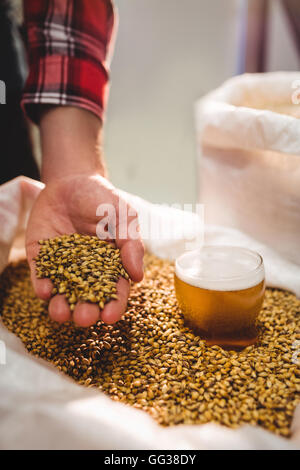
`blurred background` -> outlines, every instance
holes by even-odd
[[[196,175],[197,159],[194,118],[194,106],[196,101],[234,75],[245,72],[284,71],[299,71],[300,43],[300,0],[187,0],[183,1],[165,0],[113,0],[119,12],[119,25],[111,71],[111,85],[105,130],[105,151],[111,180],[117,187],[138,195],[154,203],[194,203],[198,192]],[[17,40],[13,51],[5,47],[8,25],[6,20],[0,26],[0,62],[9,64],[2,72],[2,77],[10,86],[7,91],[11,105],[2,138],[3,154],[19,155],[17,166],[15,159],[8,159],[7,170],[0,175],[0,183],[5,182],[20,173],[39,179],[38,171],[33,156],[39,164],[41,160],[38,129],[31,125],[30,129],[34,143],[33,150],[27,126],[19,105],[26,68],[21,40]],[[22,0],[10,0],[18,26],[22,25]],[[0,0],[0,12],[8,1]],[[16,63],[20,72],[16,82],[15,77]],[[11,32],[17,36],[16,26]],[[14,134],[22,137],[14,140]]]
[[[194,104],[197,99],[222,84],[224,80],[244,70],[243,51],[245,36],[245,2],[241,0],[187,0],[183,1],[165,0],[115,0],[119,13],[119,26],[111,72],[111,89],[106,123],[105,142],[105,151],[111,178],[116,186],[154,202],[169,203],[185,203],[196,202],[196,149],[194,127]],[[299,70],[297,50],[289,27],[290,21],[280,0],[271,0],[268,9],[268,27],[264,32],[268,49],[263,65],[266,71],[285,70]],[[261,7],[264,1],[249,0],[248,5]],[[252,44],[260,33],[255,26],[252,32]],[[260,55],[262,45],[258,45]]]

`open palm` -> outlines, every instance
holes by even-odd
[[[35,271],[35,263],[34,259],[37,255],[39,250],[39,240],[51,238],[75,232],[92,235],[96,235],[96,228],[100,218],[96,214],[99,204],[108,204],[114,206],[116,215],[116,234],[113,240],[120,249],[123,264],[131,279],[137,283],[143,279],[143,257],[144,251],[141,239],[136,237],[120,238],[118,228],[122,227],[122,233],[129,223],[136,222],[136,215],[132,215],[131,209],[129,219],[119,213],[119,203],[120,197],[117,191],[106,179],[99,175],[74,175],[59,179],[48,184],[41,192],[35,202],[29,219],[26,236],[26,252],[31,271],[31,279],[37,296],[45,300],[51,299],[49,303],[49,313],[52,319],[61,322],[69,321],[72,317],[68,303],[64,295],[56,295],[51,298],[51,294],[53,286],[49,279],[37,279]],[[129,292],[129,282],[121,277],[117,284],[117,291],[118,299],[108,302],[101,312],[98,305],[89,303],[77,303],[73,313],[73,321],[80,326],[86,327],[95,323],[100,319],[107,323],[114,323],[120,319],[126,309]]]

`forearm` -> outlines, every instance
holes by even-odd
[[[46,1],[24,0],[25,22],[27,30],[29,65],[29,73],[22,100],[22,106],[32,120],[40,125],[43,157],[42,166],[42,180],[46,183],[55,179],[74,174],[98,173],[105,175],[101,149],[101,129],[107,96],[109,72],[108,67],[108,54],[110,47],[114,22],[114,12],[111,0],[88,1],[84,0],[52,0]]]
[[[96,173],[106,176],[104,159],[102,153],[102,125],[101,121],[97,116],[90,112],[80,108],[64,106],[60,107],[50,107],[42,113],[40,120],[40,124],[42,151],[43,158],[42,163],[42,181],[46,184],[55,179],[75,174],[89,174]]]

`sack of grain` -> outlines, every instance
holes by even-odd
[[[294,262],[300,265],[300,252],[299,247],[300,229],[300,126],[299,73],[278,72],[265,74],[247,74],[230,79],[222,86],[199,101],[196,105],[197,144],[199,151],[199,201],[205,204],[205,222],[239,229],[261,242],[266,244]]]
[[[289,394],[295,392],[299,380],[295,374],[299,353],[298,343],[294,341],[297,323],[292,321],[298,310],[299,301],[291,294],[279,291],[270,291],[263,319],[269,325],[265,330],[265,345],[239,356],[207,347],[184,328],[176,307],[172,285],[173,274],[168,263],[154,259],[148,267],[144,283],[132,288],[135,316],[122,322],[122,331],[110,326],[76,330],[72,325],[57,326],[49,320],[46,305],[33,294],[27,264],[8,268],[7,274],[13,273],[17,276],[13,282],[1,282],[1,291],[9,289],[1,308],[0,329],[0,449],[263,449],[299,449],[300,435],[300,406],[294,411],[295,403]],[[0,187],[0,273],[9,261],[24,256],[24,231],[30,208],[43,185],[22,176]],[[254,245],[253,240],[232,230],[226,231],[208,227],[206,237],[213,243],[237,243],[262,252],[274,284],[297,291],[294,279],[299,278],[299,270],[262,245]],[[160,242],[145,239],[148,251],[163,257],[174,257],[182,247],[184,240]],[[165,220],[165,210],[127,193],[126,198],[140,213],[154,212]],[[246,395],[239,392],[249,382],[247,361],[251,362],[255,378]],[[236,381],[235,389],[230,392],[226,381],[230,370],[233,374],[230,379]],[[192,378],[206,378],[197,394]],[[130,355],[120,342],[130,339]],[[108,352],[99,359],[94,361],[103,345]],[[151,402],[159,394],[158,407],[152,407]],[[170,213],[177,222],[181,217],[176,211]],[[69,379],[73,375],[84,387]],[[256,411],[257,399],[264,404]],[[164,349],[164,356],[158,354],[161,345]],[[284,330],[283,335],[277,325],[279,321]],[[117,356],[113,350],[118,339]],[[198,425],[192,424],[195,413]],[[284,298],[283,303],[278,302],[278,295]],[[239,421],[242,426],[231,430]],[[168,391],[171,379],[174,389]],[[287,429],[293,417],[292,429]],[[122,380],[127,387],[124,394]],[[164,361],[161,368],[158,357]],[[159,426],[158,422],[172,426]],[[134,372],[137,378],[132,380]]]

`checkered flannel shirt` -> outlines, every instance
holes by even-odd
[[[109,73],[108,68],[111,42],[115,16],[111,0],[24,0],[24,11],[28,50],[29,72],[22,99],[22,107],[33,121],[38,121],[38,111],[41,105],[75,106],[89,110],[94,113],[102,119],[107,98]]]

